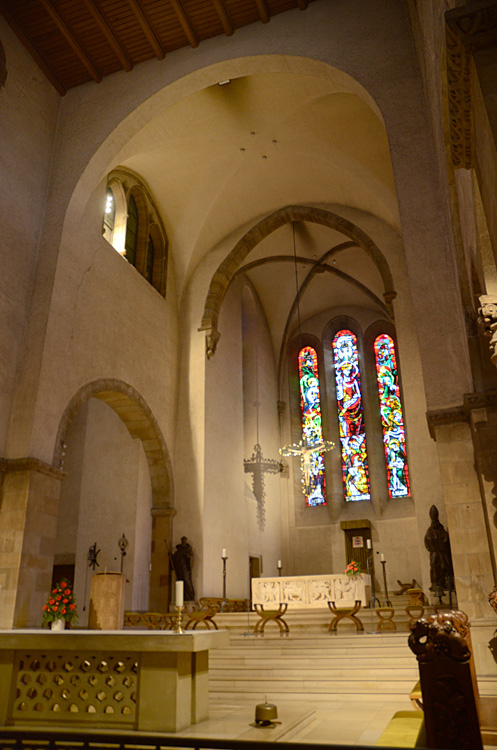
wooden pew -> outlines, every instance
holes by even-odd
[[[483,750],[479,712],[477,683],[471,651],[470,628],[467,616],[459,611],[448,611],[417,620],[413,626],[409,639],[409,646],[416,656],[418,661],[423,707],[423,711],[401,712],[393,717],[377,744],[384,746],[442,748],[466,748],[473,750]],[[421,725],[426,733],[426,739],[422,736]]]

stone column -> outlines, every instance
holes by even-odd
[[[152,512],[152,534],[151,567],[149,594],[149,611],[167,613],[170,596],[170,583],[171,579],[169,565],[168,549],[166,542],[172,553],[171,542],[172,520],[177,511],[170,507],[153,507]]]
[[[430,432],[436,441],[440,464],[448,530],[450,538],[457,596],[459,609],[466,613],[470,620],[488,617],[491,611],[488,602],[488,594],[493,586],[492,546],[490,542],[485,510],[478,473],[475,469],[475,456],[472,430],[466,410],[461,407],[428,413]],[[430,520],[427,516],[427,529]]]
[[[61,479],[66,475],[60,470],[35,458],[0,460],[0,471],[3,475],[0,511],[0,617],[0,628],[25,627],[35,627],[41,625],[42,607],[50,591],[51,584]]]

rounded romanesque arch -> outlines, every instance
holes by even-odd
[[[112,408],[126,426],[131,436],[142,441],[150,473],[152,487],[153,509],[173,508],[174,495],[172,469],[168,451],[160,428],[148,405],[138,392],[131,386],[121,381],[112,379],[100,379],[84,386],[76,393],[67,406],[60,421],[53,457],[53,465],[62,468],[65,454],[65,442],[68,428],[81,406],[91,398],[97,398]]]
[[[367,253],[376,266],[382,278],[384,290],[383,295],[387,308],[391,308],[391,303],[397,294],[394,290],[393,279],[387,260],[378,246],[363,230],[347,219],[329,210],[308,206],[289,205],[274,212],[257,223],[242,237],[218,267],[211,280],[205,303],[203,315],[199,331],[206,331],[206,351],[209,358],[214,355],[220,335],[217,326],[224,297],[229,286],[246,257],[263,239],[285,224],[296,221],[317,223],[335,229],[350,239]]]

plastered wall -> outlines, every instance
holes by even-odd
[[[2,197],[0,211],[2,273],[0,301],[0,318],[3,322],[0,341],[0,454],[4,455],[13,394],[16,383],[16,370],[21,360],[24,333],[28,315],[42,222],[46,205],[52,149],[58,117],[60,98],[26,50],[20,45],[17,38],[4,19],[0,17],[0,35],[7,59],[7,80],[0,93],[0,170],[2,182]]]

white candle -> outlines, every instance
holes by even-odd
[[[371,549],[372,546],[371,539],[367,539],[367,548],[370,549]]]
[[[222,550],[222,557],[225,558],[227,557],[226,550],[224,547]]]
[[[278,560],[277,567],[280,568],[282,567],[281,560]]]
[[[184,602],[184,582],[181,580],[176,581],[175,588],[175,603],[177,607],[183,606]]]
[[[381,553],[381,562],[385,561],[385,558],[383,553]]]

